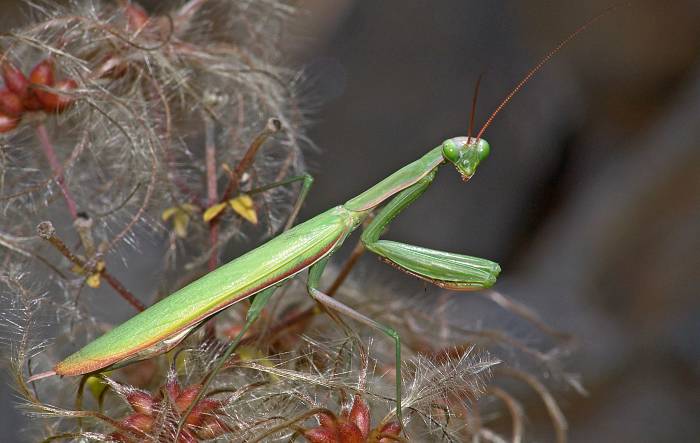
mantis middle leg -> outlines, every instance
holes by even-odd
[[[323,272],[328,262],[328,258],[325,258],[312,266],[309,270],[309,276],[307,284],[307,290],[310,296],[319,303],[326,307],[346,316],[376,329],[382,332],[391,338],[395,343],[396,375],[396,415],[399,422],[403,426],[402,417],[402,388],[401,365],[401,351],[400,336],[395,330],[376,321],[360,313],[319,290],[320,280]]]

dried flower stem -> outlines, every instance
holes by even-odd
[[[63,255],[70,261],[77,266],[84,269],[90,273],[95,272],[95,269],[90,269],[83,260],[74,254],[70,250],[60,238],[56,236],[54,227],[51,222],[46,221],[39,224],[37,228],[37,233],[39,237],[47,241],[51,244]],[[100,274],[116,292],[138,311],[143,311],[147,308],[132,294],[113,276],[104,268]]]
[[[524,382],[536,391],[543,401],[550,416],[553,425],[555,429],[557,443],[565,443],[567,439],[567,431],[568,425],[565,417],[551,393],[539,380],[532,375],[521,370],[505,366],[500,366],[495,369],[495,373],[504,375]]]
[[[267,139],[271,136],[282,130],[281,120],[274,118],[269,119],[265,128],[255,138],[248,148],[242,159],[237,165],[232,174],[228,185],[222,197],[221,202],[225,201],[231,198],[238,189],[239,185],[244,173],[251,167],[254,162],[257,153]]]
[[[36,126],[36,133],[54,176],[56,177],[56,181],[66,202],[67,207],[73,220],[77,219],[77,206],[73,197],[72,196],[65,183],[65,179],[63,173],[63,168],[57,156],[54,148],[44,124],[41,123]]]
[[[205,113],[203,113],[203,118],[205,126],[205,154],[206,176],[207,192],[208,206],[218,204],[217,176],[215,130],[213,119]],[[217,268],[219,264],[218,243],[218,236],[219,228],[217,220],[213,220],[209,225],[210,255],[208,264],[209,272]]]

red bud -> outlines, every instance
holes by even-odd
[[[165,386],[166,390],[173,401],[177,399],[181,392],[181,389],[174,372],[169,372]]]
[[[311,443],[338,443],[338,439],[334,430],[322,427],[317,427],[304,432],[304,437]]]
[[[115,441],[121,443],[130,443],[130,439],[125,435],[121,433],[117,432],[116,432],[109,434],[109,439],[110,437],[111,441]]]
[[[379,432],[379,435],[389,435],[398,437],[401,431],[401,425],[397,422],[390,422],[383,426]],[[379,440],[380,443],[394,443],[395,440],[385,437]]]
[[[24,107],[21,98],[15,93],[8,89],[0,89],[0,112],[1,112],[9,116],[16,117],[20,116],[24,111]]]
[[[362,434],[360,430],[355,424],[351,423],[342,423],[338,428],[338,434],[340,438],[339,443],[362,443],[366,441]]]
[[[146,25],[149,20],[149,16],[147,12],[139,5],[134,3],[130,3],[126,6],[125,11],[129,25],[133,30],[140,30]]]
[[[152,415],[153,411],[154,401],[151,395],[147,393],[140,391],[134,391],[127,394],[126,398],[132,408],[135,412],[150,415]]]
[[[48,112],[61,112],[69,107],[74,101],[74,97],[68,94],[55,93],[53,92],[36,90],[35,93],[37,97],[42,104],[45,111]],[[55,83],[54,88],[58,90],[67,92],[75,90],[77,87],[77,82],[71,79],[61,80]]]
[[[54,73],[54,65],[52,59],[45,59],[35,65],[30,74],[29,80],[32,85],[36,85],[53,87],[55,82]],[[37,110],[43,108],[49,108],[51,104],[55,104],[57,100],[56,94],[37,88],[33,88],[25,101],[25,108],[32,110]],[[37,107],[36,99],[39,102]]]
[[[2,74],[5,84],[8,89],[16,94],[21,98],[25,98],[28,94],[29,81],[21,71],[9,62],[6,61],[2,63]]]
[[[30,91],[28,94],[23,100],[23,106],[26,111],[37,111],[43,109],[43,104],[39,100],[34,91]]]
[[[369,433],[371,420],[369,408],[363,398],[358,394],[356,394],[353,400],[353,405],[350,412],[349,417],[350,422],[354,424],[360,431],[363,439],[366,439]]]
[[[32,84],[40,85],[45,86],[54,86],[54,65],[53,60],[47,58],[38,63],[33,69],[30,74],[29,81]]]
[[[9,132],[15,129],[18,125],[21,119],[17,117],[13,117],[0,113],[0,133],[4,133]]]
[[[181,429],[179,437],[177,443],[198,443],[197,439],[195,437],[191,432],[186,429]]]
[[[138,430],[142,432],[147,433],[151,430],[154,423],[154,418],[150,416],[143,414],[135,413],[130,415],[121,421],[122,425],[128,428]]]
[[[175,400],[175,405],[178,411],[182,413],[187,409],[199,393],[201,389],[201,385],[195,384],[196,385],[191,385],[182,390]]]
[[[316,415],[318,415],[319,422],[321,427],[325,427],[331,429],[335,429],[337,425],[337,421],[336,417],[331,414],[322,412]]]
[[[214,416],[207,416],[204,421],[195,429],[196,435],[200,440],[210,440],[232,431],[230,427],[218,418]]]

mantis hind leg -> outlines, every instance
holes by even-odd
[[[323,306],[361,323],[365,324],[382,332],[391,338],[395,344],[396,374],[396,415],[399,422],[403,427],[402,416],[402,386],[401,363],[401,343],[399,334],[393,329],[378,322],[364,315],[342,303],[323,292],[318,289],[321,276],[329,260],[326,258],[312,266],[309,271],[309,278],[307,284],[307,291],[312,298]]]
[[[223,367],[223,366],[235,350],[251,326],[257,319],[273,294],[277,287],[273,286],[255,295],[247,314],[244,326],[234,339],[228,346],[225,351],[220,357],[203,382],[200,391],[183,414],[178,424],[175,441],[179,441],[178,439],[185,422],[194,408],[204,396],[208,388],[211,384],[213,380]]]

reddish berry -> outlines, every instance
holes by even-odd
[[[15,93],[8,89],[0,89],[0,112],[1,112],[9,116],[16,117],[20,116],[24,111],[24,107],[21,98]]]
[[[5,85],[8,89],[18,95],[23,100],[28,94],[29,81],[21,71],[9,62],[6,61],[2,63],[2,74]]]
[[[9,132],[16,128],[20,122],[20,118],[16,117],[13,117],[0,113],[0,133],[4,133]]]

